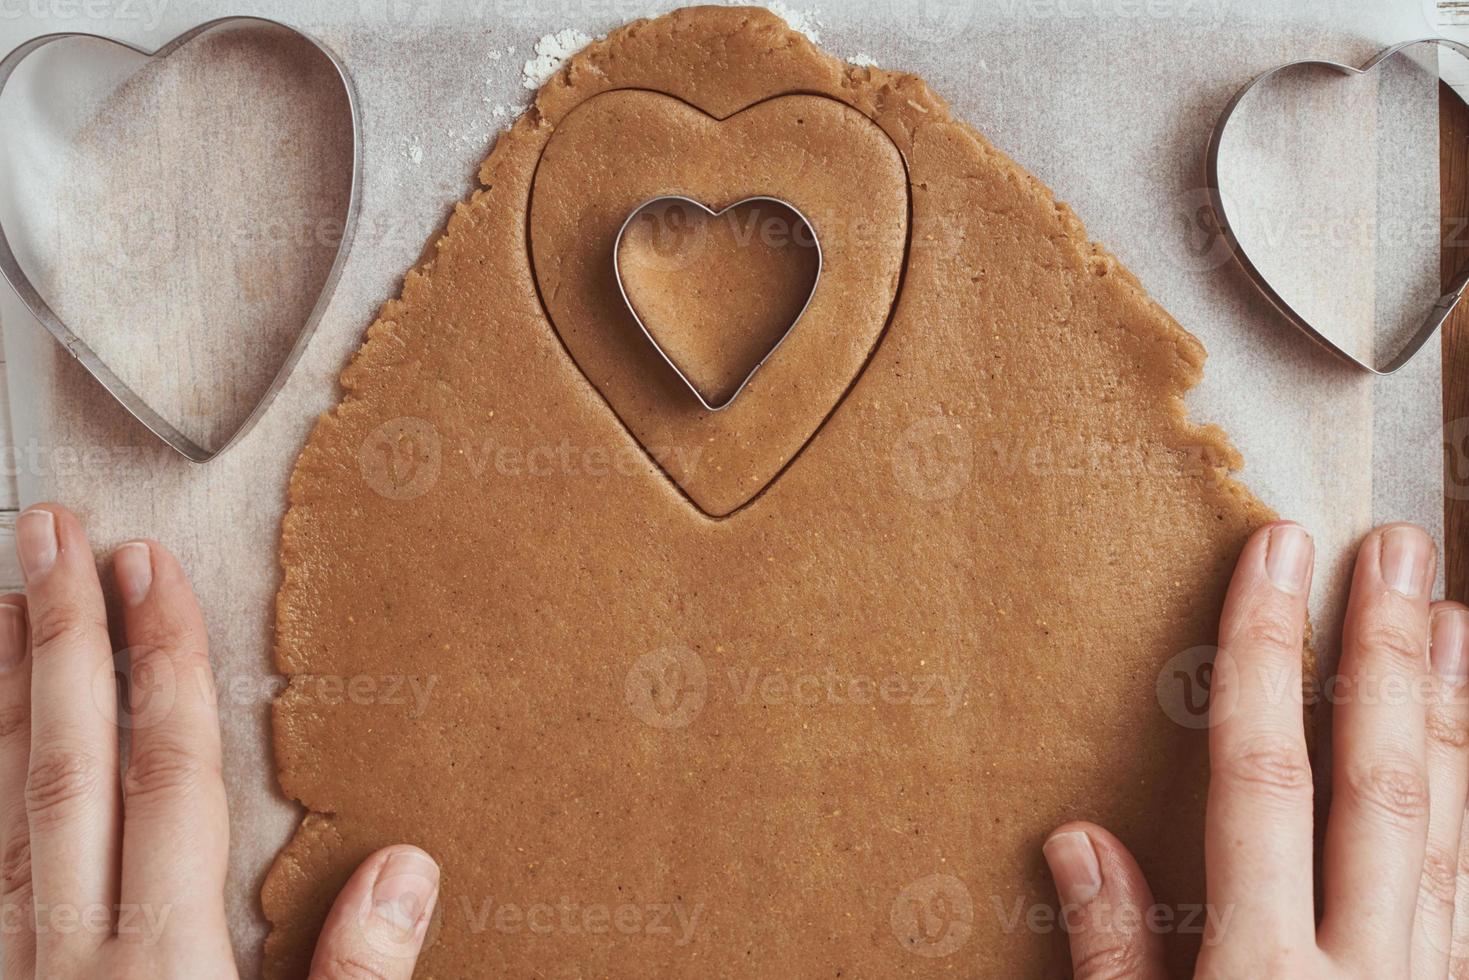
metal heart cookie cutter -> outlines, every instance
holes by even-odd
[[[1237,91],[1223,109],[1210,135],[1206,159],[1206,185],[1217,224],[1234,258],[1256,286],[1285,318],[1324,348],[1353,365],[1379,376],[1390,375],[1411,361],[1438,329],[1460,301],[1469,283],[1469,266],[1460,272],[1433,305],[1417,330],[1398,352],[1380,366],[1353,355],[1327,336],[1277,292],[1263,272],[1252,261],[1237,236],[1222,194],[1219,163],[1220,149],[1226,131],[1239,106],[1256,86],[1287,70],[1306,66],[1324,68],[1349,76],[1363,76],[1407,48],[1424,43],[1446,48],[1469,60],[1469,46],[1449,39],[1430,37],[1398,43],[1379,52],[1360,67],[1324,60],[1306,59],[1279,65],[1255,77]]]
[[[727,409],[745,389],[760,369],[790,336],[809,308],[818,287],[823,268],[824,254],[814,225],[805,214],[789,202],[776,197],[760,195],[744,198],[716,211],[697,200],[683,195],[667,194],[646,200],[632,210],[620,228],[614,241],[612,255],[615,279],[625,305],[642,333],[664,361],[675,373],[704,408],[712,413]],[[642,214],[661,205],[674,202],[691,205],[712,220],[744,205],[764,202],[781,206],[796,215],[809,231],[816,255],[816,269],[810,292],[790,324],[726,399],[713,404],[677,363],[645,323],[628,294],[624,283],[621,265],[621,245],[628,230]]]
[[[2,224],[0,228],[0,273],[41,325],[135,418],[185,458],[198,463],[207,462],[234,444],[254,426],[287,380],[321,318],[340,277],[355,232],[360,204],[361,165],[361,121],[357,95],[348,70],[342,60],[322,42],[291,26],[262,17],[233,16],[207,21],[152,50],[108,37],[79,32],[54,33],[28,40],[0,60],[0,96],[20,63],[41,48],[56,41],[72,39],[96,40],[125,49],[151,60],[164,59],[195,38],[217,28],[238,25],[254,25],[284,30],[307,42],[331,63],[342,85],[349,111],[352,130],[352,170],[340,243],[316,301],[268,388],[242,423],[218,447],[210,448],[199,444],[158,413],[93,351],[48,304],[19,264]]]

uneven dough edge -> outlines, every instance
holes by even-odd
[[[369,391],[396,366],[405,370],[399,321],[432,283],[439,253],[484,216],[496,194],[523,194],[517,183],[554,129],[555,121],[587,97],[627,84],[618,77],[618,45],[658,42],[657,37],[687,33],[691,16],[724,24],[730,36],[756,37],[765,45],[770,77],[806,79],[800,88],[839,97],[880,122],[907,158],[920,138],[955,139],[1052,203],[1058,245],[1073,259],[1148,310],[1149,314],[1121,326],[1169,354],[1174,367],[1166,385],[1173,430],[1168,448],[1197,456],[1218,493],[1256,526],[1276,516],[1231,474],[1243,464],[1239,454],[1219,428],[1190,421],[1182,397],[1201,378],[1205,352],[1202,345],[1159,306],[1105,248],[1088,240],[1082,221],[1040,183],[968,125],[952,120],[947,104],[916,76],[848,65],[824,53],[763,8],[694,8],[625,26],[577,55],[540,90],[533,104],[498,141],[479,171],[483,187],[455,207],[445,229],[428,244],[421,262],[405,276],[400,296],[386,303],[341,378],[342,401],[318,421],[292,473],[280,550],[283,579],[277,598],[276,667],[294,680],[301,619],[310,612],[310,561],[319,557],[302,548],[303,528],[311,522],[317,500],[304,484],[303,475],[319,462],[320,446],[345,421],[367,410]],[[268,976],[301,976],[330,897],[363,854],[342,854],[332,814],[309,810],[295,836],[276,860],[262,889],[262,903],[273,928],[267,946]],[[293,785],[288,759],[278,760],[284,792],[309,804],[309,787]],[[714,113],[736,111],[758,93],[742,93],[712,104]],[[282,710],[284,695],[275,712],[277,753],[284,755],[282,736],[289,723]],[[699,40],[713,42],[706,28],[699,27]],[[690,51],[692,66],[703,53]],[[528,270],[506,270],[506,274],[528,274]]]

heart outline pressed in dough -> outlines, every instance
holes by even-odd
[[[1287,320],[1321,346],[1345,361],[1376,376],[1391,375],[1409,363],[1432,337],[1458,304],[1469,285],[1469,266],[1460,271],[1445,291],[1434,303],[1420,326],[1398,351],[1380,365],[1360,358],[1345,349],[1319,329],[1276,290],[1262,270],[1257,267],[1236,235],[1228,214],[1220,178],[1219,157],[1224,135],[1238,108],[1255,87],[1280,73],[1299,67],[1319,67],[1351,77],[1365,76],[1406,49],[1421,44],[1432,44],[1448,48],[1469,61],[1469,45],[1443,38],[1427,37],[1397,43],[1380,51],[1359,67],[1327,60],[1305,59],[1278,65],[1254,77],[1236,92],[1221,112],[1210,135],[1205,159],[1205,181],[1213,214],[1233,257],[1261,293]]]
[[[623,414],[617,399],[604,388],[601,372],[584,363],[553,312],[537,263],[533,217],[538,185],[533,181],[528,203],[526,247],[535,284],[535,297],[552,336],[574,370],[587,383],[602,405],[692,510],[704,518],[715,522],[733,518],[770,491],[805,452],[850,397],[881,348],[901,305],[911,256],[914,206],[907,159],[893,138],[872,116],[833,96],[794,92],[773,92],[743,104],[727,106],[717,113],[678,94],[623,86],[599,92],[568,110],[556,125],[559,131],[573,114],[584,111],[600,99],[629,95],[657,95],[717,123],[728,123],[745,114],[788,99],[814,98],[857,113],[874,126],[892,150],[903,193],[901,219],[903,228],[891,290],[885,302],[885,310],[859,362],[854,365],[841,388],[804,435],[760,481],[756,489],[712,506],[650,449],[638,423]],[[538,177],[544,168],[549,143],[541,148],[536,167]],[[609,276],[612,299],[626,312],[613,277]],[[609,239],[624,219],[624,211],[609,229]],[[650,188],[643,201],[662,195],[658,188]],[[649,348],[653,361],[663,368],[663,358]],[[640,343],[647,341],[641,331],[629,323]],[[830,255],[824,255],[823,271],[830,272]],[[685,384],[667,376],[681,394]],[[814,308],[822,291],[818,288],[811,301]],[[789,207],[789,199],[776,198]],[[791,343],[800,335],[792,334],[788,339]],[[708,413],[713,419],[725,413]]]
[[[614,276],[621,296],[636,324],[663,360],[684,383],[703,407],[710,412],[718,412],[729,407],[747,386],[759,370],[777,351],[800,323],[816,294],[823,268],[823,254],[819,235],[809,218],[790,202],[769,195],[754,195],[732,203],[716,211],[699,201],[684,195],[664,194],[649,199],[634,207],[614,238],[613,253]],[[725,399],[717,404],[711,403],[695,383],[680,367],[643,320],[627,291],[621,268],[621,247],[625,234],[642,213],[667,202],[682,202],[697,208],[711,219],[716,219],[731,211],[744,205],[763,202],[777,204],[793,212],[810,231],[816,254],[816,268],[809,291],[799,311],[778,338]]]
[[[202,446],[153,409],[136,390],[120,378],[92,348],[86,344],[50,306],[21,266],[0,223],[0,278],[4,279],[33,316],[92,377],[137,420],[187,460],[205,464],[238,442],[260,419],[290,375],[329,304],[344,267],[354,237],[361,203],[362,163],[361,116],[357,93],[345,63],[325,43],[294,27],[268,18],[252,16],[225,16],[198,25],[151,49],[109,37],[83,32],[58,32],[37,37],[21,44],[0,60],[0,98],[16,68],[32,54],[55,41],[79,39],[97,41],[133,52],[150,61],[165,59],[194,39],[217,28],[236,25],[253,25],[283,30],[307,42],[330,62],[343,88],[352,128],[352,165],[340,241],[315,302],[270,383],[240,424],[214,448]]]

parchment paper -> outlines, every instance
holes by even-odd
[[[1322,556],[1315,610],[1328,655],[1350,547],[1375,521],[1404,518],[1442,529],[1440,358],[1436,341],[1401,375],[1379,382],[1335,363],[1278,318],[1199,225],[1204,141],[1218,109],[1244,80],[1277,63],[1313,55],[1358,62],[1389,42],[1431,33],[1417,3],[1244,0],[928,0],[828,1],[808,21],[829,51],[919,73],[968,120],[1055,190],[1211,353],[1204,382],[1189,398],[1194,417],[1226,428],[1246,457],[1245,481],[1269,504],[1313,529]],[[82,14],[75,5],[43,2],[0,17],[0,49],[52,30],[85,30],[156,44],[209,17],[250,12],[295,24],[330,44],[353,69],[363,108],[365,179],[361,230],[335,297],[307,353],[269,414],[245,441],[207,467],[188,465],[126,417],[5,292],[0,298],[22,502],[57,499],[81,511],[100,550],[134,536],[154,536],[178,553],[190,570],[208,614],[220,685],[234,841],[228,911],[243,972],[255,974],[263,931],[256,898],[262,876],[300,814],[274,786],[267,709],[276,687],[269,656],[278,526],[289,469],[313,421],[337,399],[336,377],[377,311],[471,182],[494,134],[529,94],[521,72],[539,37],[571,27],[594,35],[651,9],[636,0],[506,2],[423,0],[302,3],[211,0],[169,4],[109,0]],[[37,143],[84,123],[40,98],[27,107],[36,130],[7,119],[0,164],[12,175],[36,164]],[[1410,199],[1437,184],[1437,140],[1389,140],[1397,167],[1413,174],[1398,190]],[[29,200],[13,175],[0,189],[4,220],[46,229],[48,202]],[[1437,272],[1436,252],[1394,269],[1394,290],[1431,289]],[[1358,145],[1366,160],[1378,160],[1376,122],[1364,117]],[[1377,304],[1380,259],[1371,285],[1351,292],[1354,304]],[[1431,89],[1417,103],[1418,119],[1434,118]],[[1344,168],[1344,180],[1368,181],[1373,168]],[[161,357],[157,343],[138,343],[138,360]],[[178,139],[192,138],[182,118]],[[138,298],[118,295],[120,309]]]

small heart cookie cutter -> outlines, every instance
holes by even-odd
[[[711,412],[718,412],[728,408],[745,389],[759,370],[776,352],[791,334],[804,316],[815,296],[823,270],[824,254],[814,225],[805,214],[789,202],[776,197],[760,195],[744,198],[716,211],[697,200],[683,195],[670,194],[657,196],[643,202],[632,210],[618,232],[613,245],[614,276],[624,303],[641,331],[666,364],[670,367],[705,409]],[[620,260],[621,246],[624,236],[639,216],[649,210],[667,203],[683,203],[693,206],[710,218],[717,218],[741,206],[763,202],[778,205],[794,213],[809,230],[816,253],[816,272],[810,292],[802,306],[787,328],[726,399],[716,404],[710,402],[664,348],[644,322],[628,294],[624,284]]]
[[[197,463],[208,462],[241,439],[258,421],[286,381],[325,312],[345,264],[355,232],[360,205],[361,167],[361,120],[357,92],[344,62],[324,43],[294,27],[266,18],[250,16],[228,16],[202,23],[152,50],[112,38],[81,32],[52,33],[26,41],[0,60],[0,96],[19,64],[36,51],[56,41],[75,39],[93,40],[124,48],[151,60],[163,59],[204,33],[226,26],[251,25],[282,29],[306,41],[329,61],[341,82],[349,111],[352,130],[353,164],[341,239],[317,300],[272,381],[243,422],[220,445],[210,448],[199,444],[158,413],[87,345],[48,304],[19,264],[2,224],[0,228],[0,274],[43,327],[136,419],[185,458]]]
[[[1379,52],[1359,67],[1326,60],[1306,59],[1282,64],[1257,75],[1236,92],[1223,109],[1210,135],[1206,157],[1206,184],[1216,221],[1233,256],[1255,285],[1285,318],[1324,348],[1353,365],[1378,376],[1391,375],[1411,361],[1453,311],[1469,286],[1469,266],[1459,273],[1432,306],[1418,329],[1399,351],[1380,366],[1356,356],[1328,337],[1276,291],[1265,275],[1252,261],[1235,233],[1221,190],[1219,155],[1225,133],[1239,106],[1256,86],[1285,71],[1306,66],[1325,68],[1348,76],[1363,76],[1407,48],[1422,44],[1430,44],[1450,49],[1469,61],[1469,45],[1443,38],[1427,37],[1398,43]]]

